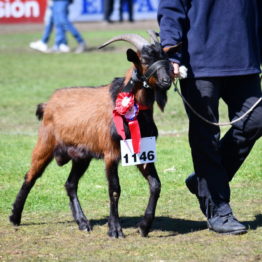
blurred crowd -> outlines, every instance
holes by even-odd
[[[45,20],[44,31],[40,40],[34,41],[29,44],[30,48],[45,53],[68,53],[72,51],[76,53],[84,53],[87,49],[87,43],[84,39],[82,35],[79,31],[69,19],[69,8],[74,0],[48,0],[47,6],[45,14]],[[127,5],[128,15],[128,22],[134,22],[133,15],[133,0],[119,0],[119,17],[118,22],[123,22],[124,5]],[[104,22],[109,24],[113,23],[112,18],[112,14],[114,10],[116,0],[104,0]],[[69,32],[77,42],[76,48],[73,51],[68,44],[67,36],[67,32]],[[54,41],[54,45],[51,47],[47,46],[53,31],[55,32]]]

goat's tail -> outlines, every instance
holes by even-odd
[[[37,116],[38,120],[42,120],[43,118],[44,110],[47,104],[45,103],[40,103],[42,104],[38,104],[37,107],[35,115]]]

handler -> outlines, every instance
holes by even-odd
[[[214,0],[161,0],[159,5],[158,14],[161,42],[164,47],[176,45],[182,41],[182,46],[179,53],[171,55],[170,59],[173,63],[175,76],[179,78],[179,65],[185,65],[188,69],[188,77],[180,81],[182,94],[196,111],[211,122],[218,122],[219,118],[218,107],[220,97],[224,100],[228,108],[228,114],[231,121],[240,117],[261,97],[261,86],[259,76],[262,57],[262,22],[261,15],[262,9],[261,0],[246,0],[242,1]],[[219,127],[207,123],[197,116],[186,106],[187,113],[189,120],[189,139],[195,172],[186,179],[186,185],[191,192],[197,196],[202,211],[207,218],[208,228],[218,233],[235,234],[245,233],[247,228],[235,218],[230,207],[230,190],[229,183],[248,155],[256,141],[262,134],[262,103],[260,102],[251,113],[239,121],[233,124],[221,140]]]

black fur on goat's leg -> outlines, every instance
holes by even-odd
[[[91,226],[82,209],[77,195],[78,184],[80,179],[83,175],[88,167],[91,160],[92,159],[88,158],[84,160],[74,161],[72,161],[72,168],[66,183],[65,186],[68,196],[70,200],[70,207],[74,218],[79,227],[80,231],[81,230],[91,231]]]
[[[33,179],[29,180],[27,179],[28,177],[28,172],[25,176],[24,182],[18,193],[15,201],[13,205],[12,213],[9,217],[10,222],[11,222],[15,225],[20,225],[21,221],[22,214],[27,197],[35,183],[38,178],[41,177],[42,173],[43,173],[46,166],[50,163],[51,159],[52,158],[47,158],[41,167],[36,171],[39,171],[35,173]]]
[[[21,221],[22,212],[24,207],[25,202],[29,193],[33,186],[35,182],[33,181],[32,181],[29,183],[24,182],[19,192],[13,205],[12,213],[9,218],[10,222],[14,224],[15,225],[20,225]]]
[[[106,165],[106,174],[108,181],[109,194],[110,202],[110,215],[108,221],[108,225],[109,229],[108,234],[110,237],[117,238],[123,238],[124,236],[120,222],[118,210],[118,204],[121,192],[121,189],[119,181],[118,172],[118,163],[114,161],[105,161]]]
[[[137,166],[140,171],[146,180],[148,181],[150,189],[150,195],[148,204],[143,218],[139,224],[138,225],[141,236],[146,237],[148,234],[155,216],[155,212],[158,199],[160,195],[161,187],[161,183],[156,170],[154,163],[148,163],[150,164],[139,165]]]
[[[24,206],[29,193],[34,185],[36,181],[43,173],[48,164],[52,161],[53,157],[53,153],[52,150],[48,151],[47,152],[45,148],[46,144],[40,139],[38,139],[38,141],[37,146],[36,146],[32,155],[32,161],[30,169],[25,176],[24,181],[20,190],[17,195],[15,202],[14,201],[12,212],[9,218],[11,222],[15,225],[20,225],[21,222],[21,218]],[[47,142],[48,146],[52,147],[52,139],[51,139]]]

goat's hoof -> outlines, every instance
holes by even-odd
[[[109,237],[114,238],[125,238],[125,236],[122,231],[123,230],[109,230],[108,235]]]
[[[16,226],[19,226],[21,222],[21,216],[18,216],[14,214],[13,214],[9,216],[9,219],[12,224]]]
[[[79,228],[79,230],[84,231],[90,232],[92,229],[91,225],[89,221],[86,217],[80,217],[79,215],[79,217],[75,219],[75,221],[77,224]]]
[[[145,224],[141,222],[138,226],[138,230],[141,236],[144,237],[148,237],[149,231],[149,227],[145,225],[143,225]]]
[[[79,230],[83,231],[87,231],[88,232],[92,231],[92,228],[90,224],[88,223],[80,223],[79,226]]]

